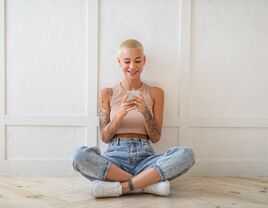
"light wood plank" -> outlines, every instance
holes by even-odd
[[[230,207],[243,208],[263,208],[268,207],[268,177],[196,177],[184,176],[172,181],[171,186],[172,188],[170,197],[161,197],[148,194],[134,194],[123,196],[116,198],[109,198],[95,199],[90,196],[90,182],[86,179],[80,176],[70,177],[16,177],[4,176],[0,178],[0,208],[29,208],[33,207],[48,208],[68,208],[103,207],[116,208],[125,207],[123,208],[152,207],[160,208],[173,207],[214,208]]]

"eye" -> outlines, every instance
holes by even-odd
[[[129,64],[131,62],[126,61],[128,62],[124,62],[125,64]]]
[[[135,63],[140,63],[142,61],[135,61]]]

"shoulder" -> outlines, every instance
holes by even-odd
[[[103,89],[99,89],[101,90],[99,91],[101,95],[103,95],[112,96],[113,92],[113,88],[101,88]]]
[[[110,99],[113,94],[113,88],[102,88],[104,89],[100,89],[99,93],[99,97],[106,99],[104,98],[109,99]]]
[[[151,96],[155,99],[156,98],[163,98],[164,96],[164,90],[162,88],[156,87],[150,87],[152,86],[149,87]]]

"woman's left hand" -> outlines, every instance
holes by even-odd
[[[146,103],[142,94],[141,93],[138,97],[134,98],[134,101],[136,105],[139,112],[143,114],[147,111],[148,111],[148,107],[147,107]]]

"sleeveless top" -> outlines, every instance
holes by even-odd
[[[147,134],[144,116],[139,112],[137,108],[135,108],[135,109],[128,112],[126,116],[122,119],[122,121],[115,134],[131,133],[148,135]],[[121,82],[113,87],[113,94],[110,100],[110,121],[112,121],[118,112],[123,98],[127,93],[127,89],[123,88],[121,84]],[[141,92],[142,92],[145,102],[151,113],[153,116],[153,112],[152,110],[153,106],[153,102],[148,85],[144,83],[142,83],[141,87],[137,90]]]

